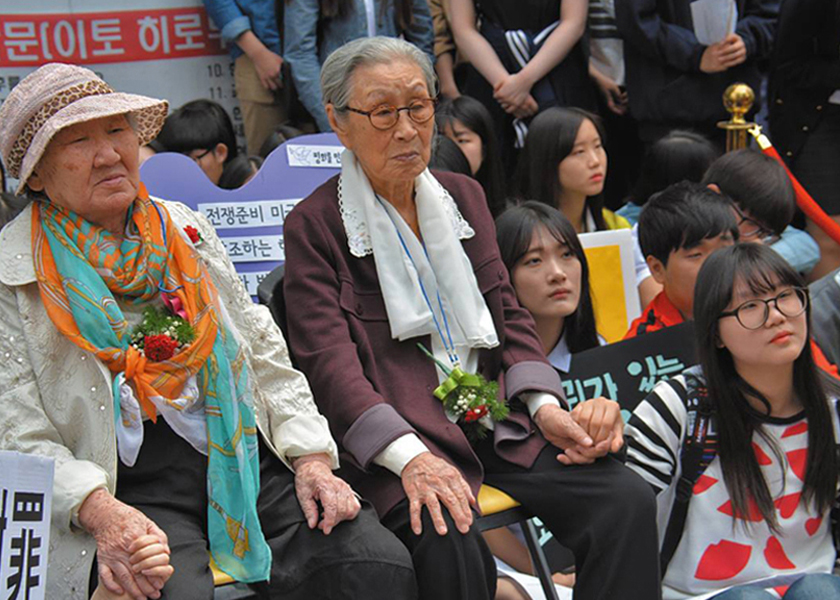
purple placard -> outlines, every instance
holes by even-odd
[[[283,225],[285,217],[297,202],[306,197],[320,185],[339,172],[340,143],[334,133],[324,133],[297,137],[281,145],[270,154],[255,177],[241,188],[234,190],[220,189],[209,181],[195,161],[183,155],[174,153],[161,153],[150,158],[141,167],[141,178],[152,196],[181,202],[208,217],[225,245],[236,269],[252,296],[256,297],[256,287],[265,275],[284,262]]]

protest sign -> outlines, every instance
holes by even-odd
[[[693,321],[682,324],[572,355],[569,374],[563,378],[563,385],[567,400],[572,408],[580,401],[601,396],[617,401],[621,404],[623,414],[628,415],[652,390],[656,383],[675,376],[696,363]]]
[[[581,234],[579,238],[588,262],[590,285],[598,332],[607,342],[614,342],[622,339],[632,322],[641,312],[636,285],[632,235],[630,229],[621,229]]]
[[[0,484],[0,596],[5,600],[43,600],[45,596],[50,528],[51,502],[53,486],[54,459],[5,451],[0,451],[0,471],[3,475]]]
[[[252,180],[237,190],[223,190],[212,184],[193,160],[178,154],[164,153],[153,156],[141,166],[141,178],[152,196],[182,202],[207,217],[216,230],[249,294],[256,300],[257,288],[264,278],[285,260],[283,229],[285,218],[295,205],[328,179],[339,172],[341,147],[334,133],[301,136],[287,141],[272,152]]]

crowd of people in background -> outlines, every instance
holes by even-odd
[[[191,101],[173,112],[160,136],[143,150],[148,155],[158,151],[177,151],[194,158],[214,184],[229,190],[247,183],[273,148],[300,134],[332,130],[323,108],[319,72],[329,53],[350,40],[377,35],[402,37],[431,57],[438,77],[436,119],[439,134],[454,141],[467,159],[468,171],[450,143],[435,141],[431,167],[469,174],[481,183],[493,216],[524,200],[537,200],[559,207],[579,232],[632,227],[635,240],[640,210],[651,196],[680,181],[703,181],[734,200],[741,215],[800,272],[815,279],[840,267],[838,244],[795,209],[793,194],[781,173],[755,152],[706,172],[723,151],[723,134],[716,124],[728,117],[721,101],[723,90],[734,81],[749,83],[757,95],[755,110],[789,166],[827,213],[840,222],[833,158],[837,158],[839,97],[836,91],[836,9],[830,1],[786,0],[781,8],[772,0],[734,0],[734,31],[716,44],[699,43],[687,0],[663,2],[596,0],[535,1],[523,6],[477,0],[375,1],[334,0],[279,2],[272,0],[205,0],[207,10],[230,46],[246,141],[245,148],[237,148],[230,117],[212,100]],[[637,244],[637,275],[644,306],[660,291]],[[550,174],[573,151],[591,172],[573,170],[571,160],[558,178]],[[738,190],[725,190],[714,178],[744,170]],[[577,146],[587,136],[600,148],[592,159]],[[582,179],[568,182],[569,172]]]
[[[555,582],[575,589],[575,598],[604,598],[603,589],[624,589],[629,597],[679,599],[840,598],[831,510],[838,496],[840,288],[840,245],[801,211],[786,166],[836,224],[840,220],[840,0],[733,0],[734,29],[716,43],[702,44],[694,28],[690,0],[203,0],[230,49],[246,141],[240,148],[230,115],[214,100],[196,99],[172,110],[143,142],[138,162],[163,151],[186,155],[221,189],[246,186],[277,147],[300,134],[334,131],[346,148],[340,188],[329,181],[291,213],[285,226],[288,341],[308,384],[296,382],[324,416],[310,417],[339,440],[343,477],[367,500],[341,517],[350,520],[360,513],[377,564],[396,551],[393,569],[376,567],[407,589],[401,569],[413,568],[420,598],[527,600],[525,592],[505,575],[510,570],[533,572],[515,528],[481,534],[473,527],[474,492],[482,480],[509,491],[536,513],[575,556],[576,573],[555,573]],[[633,242],[634,282],[642,310],[623,337],[628,340],[693,321],[699,364],[655,388],[622,428],[614,406],[590,399],[561,418],[554,412],[574,354],[607,345],[596,320],[593,274],[579,235],[627,229]],[[509,393],[521,395],[520,431],[490,432],[497,444],[453,436],[445,414],[419,414],[415,398],[399,396],[406,382],[421,390],[446,379],[440,364],[451,358],[493,380],[504,374]],[[784,163],[751,148],[723,152],[724,89],[735,81],[748,83],[756,93],[755,109]],[[2,184],[1,225],[26,212],[28,199],[61,205],[58,185],[34,167],[22,177],[16,129],[2,143],[6,170],[13,159],[23,200]],[[158,597],[172,573],[158,557],[139,597]],[[429,198],[441,199],[455,224],[453,232],[431,234],[441,215],[417,207]],[[380,161],[397,142],[414,148],[399,170]],[[292,485],[287,469],[255,463],[277,489]],[[265,525],[268,557],[293,545]],[[426,502],[428,482],[433,473],[441,479],[440,501]],[[253,519],[281,510],[253,497]],[[337,452],[324,437],[308,450],[329,458]],[[221,322],[232,331],[257,331],[225,314]],[[407,338],[431,335],[426,357]],[[99,569],[100,594],[120,588]],[[222,283],[220,294],[233,307],[243,300]],[[120,463],[128,492],[141,490]],[[440,571],[459,583],[440,591]],[[261,440],[258,460],[278,451]],[[539,385],[522,383],[524,363]],[[346,214],[353,193],[359,220]],[[184,443],[167,428],[165,444]],[[39,285],[55,284],[45,266]],[[226,282],[224,264],[210,275]],[[189,510],[204,514],[206,497]],[[18,281],[0,272],[5,289]]]

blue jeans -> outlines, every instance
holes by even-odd
[[[831,600],[840,599],[840,577],[829,574],[812,574],[804,576],[791,585],[784,596],[784,600]],[[713,597],[713,600],[769,600],[776,597],[771,594],[757,587],[747,585],[733,588],[719,595]]]

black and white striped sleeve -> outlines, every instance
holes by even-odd
[[[652,486],[657,494],[665,491],[679,474],[679,455],[687,420],[685,379],[682,375],[676,378],[658,383],[646,399],[637,406],[625,428],[625,436],[627,448],[626,465],[635,471]]]

